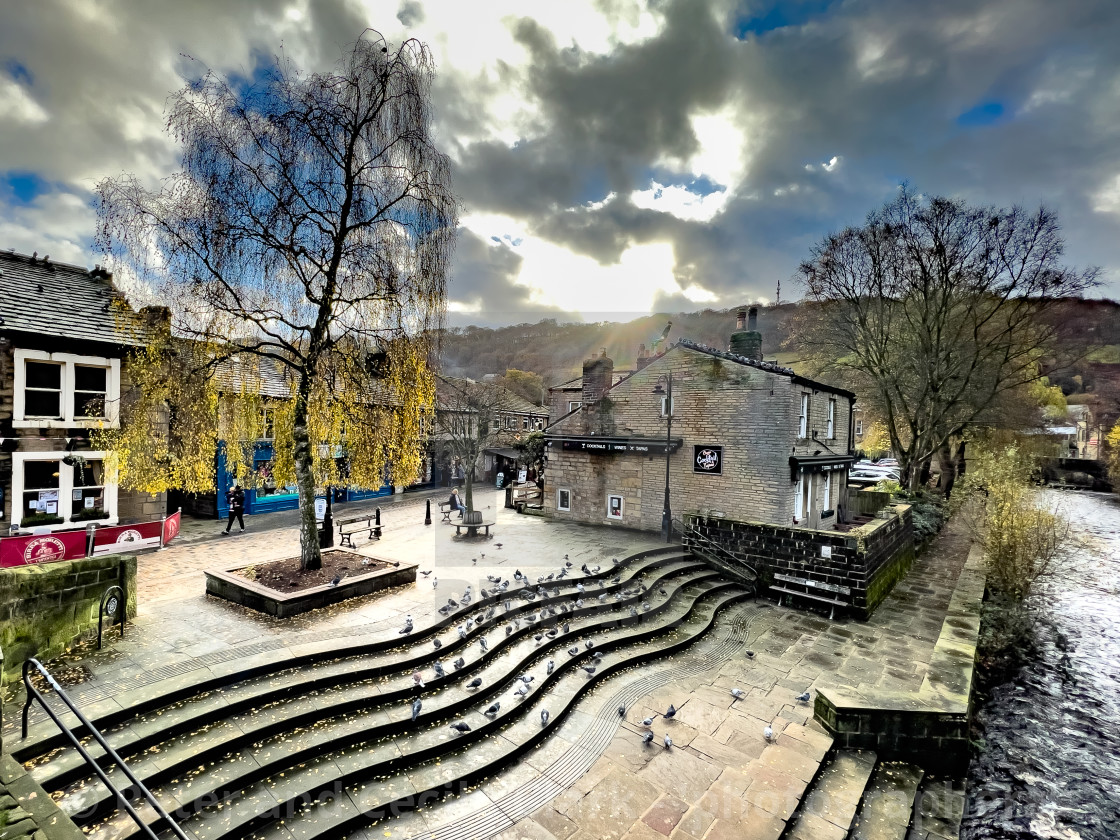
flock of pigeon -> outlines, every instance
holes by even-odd
[[[499,575],[487,575],[487,581],[494,585],[489,589],[480,586],[479,597],[486,598],[514,591],[519,599],[527,603],[543,598],[559,596],[559,589],[546,586],[568,577],[574,564],[564,555],[564,565],[559,571],[539,576],[535,588],[528,577],[517,568],[511,581]],[[521,618],[515,617],[504,627],[506,636],[521,628],[523,619],[527,625],[545,622],[549,618],[571,613],[585,606],[584,596],[589,594],[587,585],[579,581],[575,587],[577,596],[572,603],[542,606],[539,612]],[[471,630],[494,617],[498,605],[492,605],[488,610],[470,617],[456,628],[459,638],[464,639]],[[445,616],[471,604],[474,598],[472,586],[468,584],[459,599],[451,598],[437,612]],[[535,676],[526,672],[518,677],[513,694],[519,702],[529,695]],[[636,586],[615,592],[614,599],[620,601],[648,591],[640,577],[635,579]],[[640,722],[647,729],[641,738],[644,745],[649,745],[656,737],[652,729],[654,717],[647,717]],[[590,676],[594,675],[603,654],[597,651],[591,655],[589,664],[579,666]],[[575,644],[566,651],[573,658],[591,650],[595,643],[587,638],[584,649]],[[561,629],[555,625],[550,629],[534,635],[538,646],[545,638],[554,639]],[[482,714],[492,719],[500,712],[502,702],[496,701],[482,710]],[[462,719],[449,726],[458,734],[470,732],[472,727]],[[411,703],[412,721],[416,722],[422,709],[422,701],[418,698]],[[399,633],[404,636],[414,631],[413,618],[409,615]],[[464,685],[466,689],[474,691],[482,687],[482,677],[475,677]],[[601,570],[601,566],[589,567],[585,562],[579,570],[586,576],[595,575]],[[437,661],[431,666],[436,677],[445,677],[446,671],[441,662]],[[774,742],[775,736],[772,727],[768,724],[762,732],[766,742]],[[730,690],[734,702],[747,697],[746,692],[737,687]],[[678,710],[671,704],[663,715],[664,720],[673,720]],[[552,717],[546,708],[540,712],[541,725],[546,727]],[[489,643],[484,635],[478,641],[482,654],[489,652]],[[812,695],[807,690],[794,698],[801,703],[808,703]],[[455,671],[465,667],[465,658],[459,657],[451,663]],[[415,684],[421,687],[425,685],[422,674],[416,671],[412,676]],[[555,666],[554,659],[548,659],[545,666],[545,675],[551,675]],[[662,740],[665,750],[673,746],[671,735],[665,733]],[[507,612],[513,608],[513,595],[501,602]],[[594,600],[605,605],[608,593],[602,592]],[[625,706],[618,706],[619,717],[624,719],[627,711]],[[441,639],[435,638],[432,643],[437,650],[442,647]],[[570,623],[566,621],[562,626],[563,633],[570,633]],[[647,611],[652,607],[648,601],[643,601],[642,610]],[[621,582],[621,575],[616,575],[611,582],[616,585]],[[606,579],[599,579],[599,589],[605,589]],[[748,649],[745,656],[752,660],[756,654]],[[630,607],[630,616],[638,615],[636,608]],[[666,589],[660,588],[657,593],[667,597]],[[433,589],[438,586],[438,578],[432,578]],[[432,572],[420,571],[426,579]]]

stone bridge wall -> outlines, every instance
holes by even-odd
[[[701,534],[759,573],[760,580],[777,595],[792,595],[796,601],[842,608],[860,618],[867,619],[895,584],[908,571],[914,555],[911,511],[909,505],[896,505],[886,517],[848,532],[815,530],[686,514],[686,522]],[[701,548],[686,532],[685,548]]]

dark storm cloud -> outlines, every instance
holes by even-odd
[[[405,27],[413,27],[424,21],[425,17],[424,11],[421,3],[416,0],[405,0],[401,4],[397,14],[398,21]]]
[[[1103,264],[1118,285],[1117,214],[1095,211],[1098,192],[1120,173],[1120,5],[1110,0],[907,3],[890,2],[810,4],[796,26],[782,26],[775,2],[721,14],[709,3],[679,0],[666,6],[664,31],[647,41],[594,57],[555,42],[550,33],[526,18],[513,25],[514,34],[533,56],[523,90],[540,108],[540,124],[513,148],[490,140],[465,147],[459,157],[459,180],[468,208],[508,213],[526,222],[533,233],[610,263],[632,244],[662,239],[673,242],[681,287],[695,283],[730,301],[761,295],[772,298],[780,280],[785,298],[797,295],[789,280],[813,243],[834,228],[857,223],[907,179],[917,191],[955,195],[980,204],[1046,203],[1057,208],[1065,222],[1070,262]],[[688,117],[738,103],[748,148],[748,174],[722,213],[709,222],[687,222],[628,203],[629,190],[649,187],[649,173],[665,158],[685,159],[697,148]],[[592,209],[579,207],[612,193],[617,197]],[[830,172],[820,165],[840,157]],[[745,26],[746,18],[770,23]]]

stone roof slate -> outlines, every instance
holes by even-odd
[[[0,252],[0,332],[20,332],[118,345],[133,346],[144,344],[138,320],[128,323],[137,317],[120,292],[112,285],[111,274],[99,269],[93,270],[14,252]],[[124,307],[113,307],[113,300],[125,302]]]

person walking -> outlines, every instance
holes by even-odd
[[[229,509],[229,515],[226,529],[222,531],[222,535],[229,535],[235,518],[240,526],[240,532],[244,532],[245,528],[243,516],[244,511],[245,497],[243,489],[235,483],[227,492],[227,502]]]

